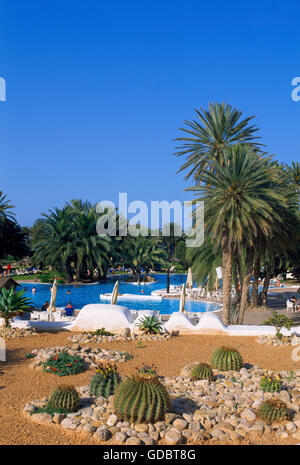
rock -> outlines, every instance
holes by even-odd
[[[216,425],[222,432],[229,433],[234,430],[233,424],[232,426],[230,423],[224,422],[221,422]]]
[[[52,419],[55,424],[61,424],[61,423],[65,417],[65,415],[59,413],[55,413]]]
[[[120,337],[124,337],[126,338],[130,336],[130,328],[128,327],[126,328],[124,328],[118,332],[118,334]]]
[[[300,440],[300,430],[299,430],[293,434],[293,438],[298,439],[296,440]]]
[[[98,428],[94,435],[95,438],[101,441],[107,441],[109,440],[111,436],[111,432],[105,426],[103,427]]]
[[[46,413],[35,413],[31,415],[31,420],[36,423],[41,424],[52,424],[52,416],[49,414],[45,412]]]
[[[89,424],[84,424],[81,429],[82,432],[87,434],[91,435],[96,431],[96,427],[95,427],[92,425],[88,423]]]
[[[176,429],[183,430],[186,428],[187,428],[188,424],[186,420],[179,418],[175,420],[174,419],[173,425]]]
[[[77,428],[80,422],[71,418],[67,417],[61,422],[61,426],[64,428],[72,430],[78,429]]]
[[[165,422],[168,424],[172,424],[174,420],[178,418],[178,415],[174,413],[166,413],[165,416]]]
[[[218,428],[215,429],[210,432],[210,433],[212,437],[218,440],[223,440],[230,439],[230,436],[229,436],[222,431]]]
[[[264,432],[264,426],[260,424],[254,424],[248,431],[249,436],[252,437],[258,436],[262,436]]]
[[[72,345],[71,348],[71,349],[76,351],[81,349],[80,344],[76,343]]]
[[[117,442],[124,443],[126,440],[128,436],[127,435],[125,432],[119,432],[115,434],[115,441]]]
[[[290,432],[291,433],[292,433],[296,432],[297,428],[296,424],[292,422],[288,422],[290,423],[287,423],[286,428],[286,430]]]
[[[173,431],[167,431],[164,438],[167,444],[170,445],[177,445],[182,443],[182,436],[180,433]]]
[[[113,435],[120,431],[120,427],[116,426],[113,426],[109,428],[110,431],[112,435]]]
[[[25,405],[24,410],[24,411],[32,413],[35,412],[36,408],[34,405],[28,403],[28,404]]]
[[[146,437],[144,438],[143,439],[144,444],[149,446],[151,445],[155,445],[156,443],[156,442],[153,438],[148,436],[146,439]]]
[[[148,432],[148,425],[146,424],[140,423],[142,424],[136,424],[135,427],[135,431],[137,431],[139,433],[144,433]]]
[[[142,441],[138,438],[133,436],[131,437],[130,437],[126,440],[126,444],[129,445],[142,445]]]
[[[118,417],[114,414],[113,414],[108,417],[106,422],[108,426],[114,426],[116,425],[118,421]]]
[[[246,409],[241,413],[241,417],[249,422],[254,422],[256,419],[256,414],[250,409]]]

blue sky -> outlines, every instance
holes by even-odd
[[[96,202],[106,199],[117,202],[117,192],[128,192],[128,200],[188,200],[190,195],[183,190],[189,185],[183,181],[183,174],[175,174],[183,160],[173,156],[176,144],[173,139],[179,136],[184,121],[194,118],[194,107],[207,106],[209,101],[225,101],[241,109],[245,116],[255,115],[263,143],[282,161],[300,160],[300,103],[291,99],[293,77],[300,76],[300,58],[299,1],[204,2],[191,0],[113,1],[25,1],[0,1],[0,75],[7,81],[7,102],[0,102],[0,150],[1,156],[0,187],[16,207],[17,220],[22,224],[30,226],[40,214],[55,206],[61,206],[72,198],[81,198]]]

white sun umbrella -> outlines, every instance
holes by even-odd
[[[184,312],[185,300],[186,295],[185,284],[183,284],[182,289],[181,295],[180,299],[179,312]]]
[[[115,283],[112,294],[111,300],[111,304],[115,304],[117,303],[117,299],[119,291],[119,283],[118,279]]]
[[[186,283],[186,287],[190,289],[193,287],[193,282],[192,271],[190,267],[189,266],[188,271]]]
[[[55,312],[55,307],[57,291],[57,280],[55,279],[53,283],[53,285],[51,291],[51,295],[49,308],[50,316],[50,321],[52,321],[52,314],[54,310]]]

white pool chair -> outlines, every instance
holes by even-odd
[[[49,321],[50,317],[50,314],[46,311],[42,311],[44,312],[40,312],[39,319],[41,321]]]

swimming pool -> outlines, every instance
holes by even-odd
[[[119,293],[126,293],[143,295],[150,295],[153,290],[166,288],[166,274],[155,274],[154,277],[158,282],[139,286],[132,284],[126,284],[126,276],[120,276],[109,279],[106,283],[102,283],[82,285],[78,288],[74,288],[74,285],[59,285],[57,293],[56,302],[56,307],[65,307],[70,300],[74,308],[80,309],[85,305],[93,303],[106,303],[100,301],[100,294],[112,292],[115,281],[118,279],[120,284]],[[179,310],[179,299],[164,299],[161,301],[144,301],[140,300],[136,301],[127,301],[123,300],[118,303],[134,310],[140,310],[144,309],[157,310],[162,314],[170,314]],[[37,308],[41,308],[45,301],[50,301],[50,284],[38,284],[20,283],[22,287],[26,290],[26,296],[29,297]],[[203,302],[193,302],[186,299],[185,309],[189,312],[205,312],[219,310],[219,304]],[[186,282],[186,274],[170,275],[170,284],[174,285],[178,285]],[[36,287],[36,294],[32,293],[32,287]],[[142,289],[145,292],[141,293]]]

